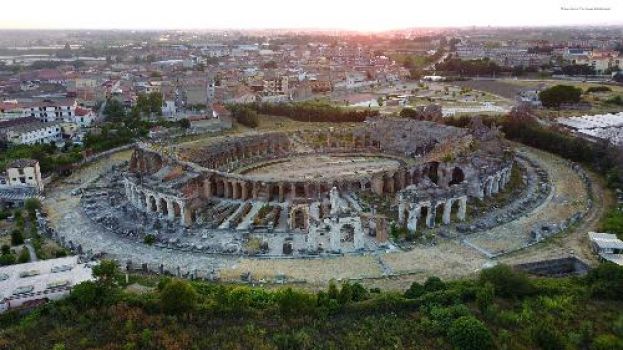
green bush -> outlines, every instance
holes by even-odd
[[[539,93],[539,97],[544,107],[553,107],[558,108],[561,104],[566,103],[575,103],[579,102],[582,94],[582,89],[567,85],[556,85],[544,90]]]
[[[426,292],[433,292],[440,291],[446,289],[446,286],[444,282],[439,278],[435,276],[428,277],[424,284],[423,287]]]
[[[156,237],[152,234],[146,234],[144,238],[144,243],[148,245],[153,245],[156,241]]]
[[[406,298],[415,299],[421,296],[426,292],[423,286],[417,282],[413,282],[410,287],[405,293],[404,295]]]
[[[16,229],[11,232],[11,245],[16,246],[16,245],[20,245],[24,243],[24,238],[22,230]]]
[[[587,93],[604,92],[608,92],[612,91],[610,87],[606,86],[591,86],[593,87],[589,87],[586,91]]]
[[[482,270],[480,274],[480,281],[483,285],[488,282],[493,285],[496,295],[509,298],[512,297],[523,297],[534,293],[535,289],[527,275],[521,272],[516,272],[509,266],[500,264],[490,268]]]
[[[198,295],[195,289],[188,282],[181,280],[173,280],[166,284],[160,293],[161,307],[166,313],[173,314],[183,314],[192,311],[196,306],[198,299]]]
[[[623,300],[623,267],[608,262],[600,264],[597,268],[591,270],[586,277],[586,281],[590,288],[591,295],[596,298],[615,300]]]
[[[494,348],[493,338],[488,328],[479,320],[471,316],[463,316],[452,322],[452,323],[448,331],[448,337],[452,345],[459,350],[486,350]]]
[[[18,263],[25,263],[30,262],[30,254],[29,250],[25,247],[23,247],[18,257]]]
[[[0,266],[5,266],[14,264],[16,262],[16,258],[15,255],[11,254],[2,254],[4,255],[0,255]]]
[[[533,343],[537,345],[540,349],[545,350],[556,350],[565,349],[565,342],[564,338],[560,332],[549,322],[542,321],[532,327],[531,332],[532,339]]]
[[[623,340],[613,335],[609,334],[603,334],[605,335],[600,335],[595,338],[591,347],[592,350],[623,350]]]

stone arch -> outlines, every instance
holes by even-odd
[[[292,220],[293,226],[292,228],[296,230],[297,229],[303,230],[306,229],[307,223],[306,225],[307,219],[306,214],[304,210],[300,208],[298,209],[293,210],[292,215]]]
[[[435,216],[434,221],[435,225],[442,224],[443,224],[443,214],[446,209],[446,201],[442,201],[435,204],[435,208],[433,212]]]
[[[347,224],[343,224],[340,228],[340,242],[342,247],[348,249],[351,244],[354,246],[355,227],[351,224],[349,223],[345,223]]]
[[[138,198],[140,205],[140,207],[146,206],[147,202],[146,196],[144,192],[140,191],[138,191]]]
[[[153,212],[157,212],[157,205],[155,196],[151,195],[149,197],[149,211]]]
[[[449,185],[453,185],[462,183],[465,179],[465,177],[464,173],[462,169],[458,167],[454,167],[452,171],[451,178],[451,182],[450,180]]]
[[[219,179],[216,183],[215,189],[217,197],[224,197],[225,187],[224,181],[221,179]]]
[[[433,183],[438,184],[439,178],[438,170],[439,166],[439,162],[432,162],[427,164],[425,170],[425,174]]]
[[[419,218],[418,216],[417,221],[423,223],[424,228],[425,227],[429,227],[429,223],[428,218],[430,214],[431,216],[431,209],[429,205],[422,205],[420,208]]]
[[[172,209],[173,211],[174,217],[176,217],[176,218],[181,216],[181,208],[179,204],[175,201],[173,201]]]
[[[161,198],[159,199],[160,209],[161,213],[165,216],[167,216],[169,212],[169,210],[166,199],[165,198]]]

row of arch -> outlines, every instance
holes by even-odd
[[[402,199],[399,205],[399,216],[398,220],[400,224],[404,226],[411,232],[416,232],[420,224],[426,227],[432,228],[439,224],[448,225],[453,221],[464,221],[466,216],[467,202],[467,195],[453,198],[431,201],[423,201],[415,203],[407,203]]]
[[[424,177],[428,177],[433,183],[439,183],[439,177],[438,172],[439,162],[427,163],[424,167],[409,170],[403,169],[390,173],[378,174],[370,178],[352,180],[321,182],[277,182],[255,181],[251,179],[231,178],[223,176],[210,176],[204,180],[203,185],[204,197],[208,198],[213,197],[244,200],[253,199],[263,199],[269,201],[283,202],[287,200],[298,199],[313,199],[326,198],[331,188],[336,187],[342,192],[361,191],[373,191],[376,195],[393,194],[413,184],[419,183]],[[450,186],[465,182],[465,175],[462,169],[458,167],[454,167],[448,180]]]
[[[503,190],[510,181],[511,176],[512,172],[512,165],[507,167],[492,175],[485,178],[482,184],[481,197],[489,197],[494,195],[498,193]]]
[[[148,213],[155,213],[161,215],[171,221],[179,220],[180,224],[187,226],[193,222],[193,212],[187,208],[184,200],[174,197],[154,192],[137,185],[126,179],[125,184],[126,197],[135,207]]]

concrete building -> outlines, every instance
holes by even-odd
[[[588,232],[589,238],[593,250],[599,255],[601,259],[607,261],[623,266],[623,241],[618,238],[615,234]]]
[[[46,123],[37,121],[11,126],[1,129],[0,130],[0,134],[7,142],[15,144],[35,144],[48,143],[60,140],[61,138],[61,127],[59,122]]]
[[[79,283],[93,279],[91,266],[80,262],[77,256],[67,257],[0,267],[0,313],[15,309],[25,308],[52,300],[57,300],[69,295],[73,287]]]
[[[19,159],[9,163],[6,170],[8,182],[8,186],[13,187],[33,187],[42,192],[44,188],[39,163],[37,160],[27,159]]]

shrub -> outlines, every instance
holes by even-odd
[[[532,327],[531,333],[533,342],[542,350],[556,350],[565,349],[565,342],[563,337],[559,331],[552,326],[550,322],[546,322],[542,321]]]
[[[2,254],[4,255],[0,255],[0,266],[2,266],[11,265],[15,263],[16,259],[15,255],[11,254]]]
[[[595,338],[591,347],[592,350],[623,350],[623,340],[613,335],[609,334],[603,334],[605,335],[600,335]]]
[[[480,274],[480,281],[483,285],[488,282],[492,284],[496,294],[502,297],[522,297],[534,293],[535,289],[528,277],[523,273],[512,270],[512,268],[506,265],[496,265],[494,267],[482,270]]]
[[[579,102],[582,94],[582,89],[567,85],[557,85],[550,88],[544,90],[539,93],[539,97],[544,107],[553,107],[558,108],[561,104],[566,103],[575,103]]]
[[[156,237],[152,234],[146,234],[144,238],[144,243],[148,245],[153,245],[155,243],[156,239]]]
[[[446,286],[444,282],[439,278],[435,276],[431,276],[426,280],[423,287],[426,292],[433,292],[442,290],[446,289]]]
[[[592,270],[587,274],[586,279],[587,282],[590,287],[591,294],[595,297],[604,299],[617,300],[623,300],[623,293],[620,292],[623,290],[623,267],[621,267],[612,263],[602,263],[596,268]]]
[[[296,291],[288,288],[279,293],[278,300],[279,309],[281,314],[287,317],[289,317],[308,315],[312,314],[315,308],[316,301],[312,294]]]
[[[166,313],[173,314],[183,314],[192,311],[196,306],[198,298],[198,295],[194,288],[188,282],[180,280],[173,280],[167,283],[160,293],[161,307]]]
[[[410,287],[405,293],[404,295],[406,298],[415,299],[421,296],[426,292],[423,286],[417,282],[413,282]]]
[[[21,230],[17,229],[16,229],[11,232],[11,245],[15,246],[18,245],[23,244],[24,242],[23,232]]]
[[[586,91],[586,93],[604,92],[608,92],[612,91],[610,87],[606,86],[591,86],[593,87],[589,87]]]
[[[493,284],[487,281],[476,293],[476,302],[480,311],[484,313],[493,301],[495,294],[495,290]]]
[[[485,350],[494,348],[493,338],[490,332],[482,322],[471,316],[463,316],[452,322],[452,323],[448,331],[448,336],[451,343],[456,349],[463,350]]]
[[[29,250],[25,247],[23,247],[18,257],[18,263],[25,263],[30,262],[30,254]]]

